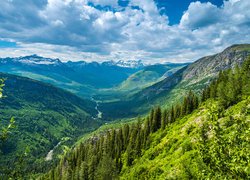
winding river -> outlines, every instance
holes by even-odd
[[[92,97],[91,96],[92,102],[93,100],[96,104],[95,109],[97,112],[97,113],[96,117],[92,117],[96,119],[101,119],[102,117],[102,112],[98,109],[99,105],[99,102]]]

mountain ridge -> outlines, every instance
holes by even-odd
[[[56,64],[61,64],[74,63],[84,65],[91,64],[95,64],[111,66],[117,66],[127,68],[140,68],[144,66],[145,66],[142,61],[143,60],[118,60],[116,61],[112,60],[100,62],[94,61],[89,62],[81,60],[77,61],[73,61],[69,60],[64,62],[65,61],[62,61],[58,58],[49,58],[40,56],[36,54],[31,54],[33,55],[22,56],[16,57],[12,57],[0,58],[1,63],[7,63],[8,61],[19,62],[25,64],[45,64],[49,65]]]
[[[58,59],[49,58],[45,58],[37,55],[32,55],[28,56],[9,58],[0,58],[0,71],[6,73],[18,75],[31,78],[48,83],[50,83],[56,86],[67,90],[74,93],[81,97],[91,99],[90,97],[94,95],[102,93],[99,89],[106,89],[115,87],[120,85],[124,81],[131,75],[139,71],[151,67],[148,65],[144,65],[141,60],[117,61],[93,62],[78,61],[76,62],[69,61],[67,62],[62,62]],[[157,66],[167,66],[165,65],[154,65]],[[167,65],[171,67],[172,63]]]
[[[164,78],[163,80],[143,89],[130,97],[126,97],[122,100],[117,102],[111,102],[104,104],[99,105],[104,113],[103,116],[111,117],[115,114],[117,115],[116,118],[120,118],[124,116],[124,112],[120,112],[119,108],[113,109],[115,113],[111,114],[108,114],[111,110],[113,106],[118,107],[124,108],[128,109],[127,114],[139,115],[141,113],[145,113],[154,106],[161,105],[168,107],[172,104],[181,100],[181,96],[191,90],[199,92],[213,79],[218,75],[220,71],[226,69],[231,68],[237,65],[241,65],[246,58],[250,55],[250,44],[245,44],[241,45],[234,45],[227,48],[223,51],[214,55],[208,56],[201,58],[176,72],[172,76]],[[216,66],[218,62],[220,65]]]

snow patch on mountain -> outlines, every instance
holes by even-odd
[[[41,57],[36,55],[32,55],[30,56],[21,57],[13,59],[15,61],[26,64],[30,64],[45,65],[55,65],[63,63],[58,59],[54,59]]]
[[[139,68],[144,66],[144,65],[141,60],[130,60],[126,61],[120,60],[117,62],[116,61],[116,66],[124,67],[131,68]]]
[[[33,55],[20,57],[10,58],[0,58],[0,63],[4,64],[9,63],[20,63],[28,65],[51,65],[55,66],[56,65],[60,65],[64,64],[70,67],[71,66],[76,66],[74,65],[81,66],[88,66],[86,65],[98,66],[102,65],[107,66],[116,66],[126,68],[141,68],[145,66],[141,60],[124,60],[114,61],[114,60],[102,62],[103,63],[96,62],[92,61],[94,62],[79,61],[75,62],[69,61],[65,63],[60,61],[59,59],[45,58],[35,54]]]
[[[11,63],[19,63],[29,65],[59,65],[63,63],[58,59],[54,59],[41,57],[36,55],[30,55],[32,56],[28,56],[13,58],[0,58],[0,63],[4,64]]]
[[[108,61],[101,63],[104,65],[111,66],[115,66],[127,68],[140,68],[144,66],[144,65],[141,60],[129,60],[125,61],[123,60],[115,61],[111,60],[113,61]]]

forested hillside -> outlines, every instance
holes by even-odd
[[[0,100],[1,130],[3,125],[7,126],[10,119],[15,118],[15,128],[11,129],[10,134],[8,131],[8,137],[1,143],[0,150],[0,179],[7,175],[10,177],[17,177],[27,173],[28,172],[43,172],[49,164],[53,164],[53,161],[58,159],[57,154],[63,152],[63,145],[71,146],[76,141],[78,137],[83,135],[83,134],[94,130],[101,125],[102,122],[94,118],[97,114],[95,107],[96,104],[91,101],[82,99],[66,91],[59,89],[48,84],[22,77],[1,73],[0,76],[4,81],[2,96]],[[54,149],[57,152],[48,157],[46,163],[45,161],[49,151]],[[59,143],[60,146],[55,146]]]
[[[223,51],[219,53],[201,58],[185,67],[179,70],[172,75],[163,79],[156,83],[143,89],[129,97],[123,95],[121,101],[109,102],[105,102],[100,104],[100,108],[103,113],[103,117],[108,119],[117,118],[131,117],[148,112],[152,107],[158,105],[163,106],[166,108],[170,108],[171,104],[175,103],[179,101],[191,90],[197,93],[200,93],[204,87],[217,77],[220,71],[232,68],[236,66],[236,65],[240,66],[246,59],[250,54],[250,44],[241,44],[239,45],[234,45],[227,48]],[[124,113],[123,109],[128,109]]]
[[[0,180],[175,180],[250,180],[250,0],[0,0]]]
[[[250,150],[249,133],[250,123],[250,57],[242,66],[227,70],[220,73],[217,79],[212,82],[202,93],[200,98],[190,91],[188,95],[183,99],[182,103],[178,104],[167,110],[162,110],[160,107],[154,108],[148,116],[131,125],[126,125],[120,128],[112,129],[91,138],[72,149],[60,162],[57,167],[52,169],[49,173],[40,177],[40,179],[113,179],[119,178],[124,179],[236,179],[250,179],[250,168],[249,164]]]

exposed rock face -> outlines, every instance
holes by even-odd
[[[187,69],[184,71],[183,76],[183,80],[188,80],[192,78],[197,78],[202,79],[206,77],[211,77],[217,75],[219,71],[223,70],[228,69],[235,66],[236,64],[238,65],[242,64],[245,59],[250,55],[250,44],[247,44],[243,45],[234,45],[226,49],[222,52],[211,56],[204,57],[189,65]]]
[[[222,70],[228,69],[233,67],[237,65],[241,65],[248,56],[250,56],[250,44],[244,44],[242,45],[234,45],[226,49],[222,52],[211,56],[204,57],[185,67],[181,69],[175,73],[171,76],[166,78],[159,82],[143,90],[135,95],[134,99],[152,99],[158,95],[162,93],[166,93],[170,91],[177,85],[182,83],[181,88],[188,89],[187,86],[194,86],[194,84],[199,84],[200,88],[201,88],[213,78]]]

